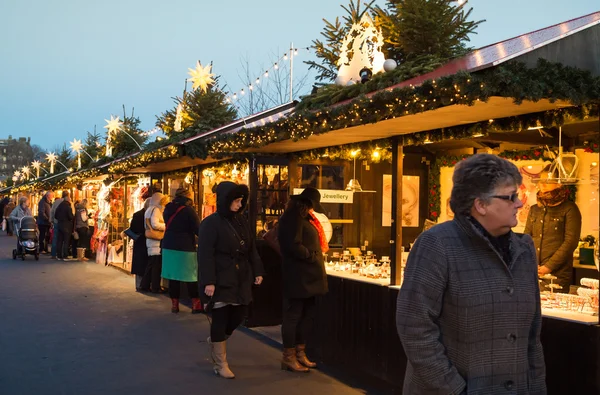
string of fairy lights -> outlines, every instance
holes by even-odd
[[[269,77],[270,73],[279,70],[282,66],[283,62],[292,61],[296,57],[304,53],[310,53],[311,49],[310,47],[295,47],[292,45],[289,50],[276,60],[273,64],[257,77],[251,80],[252,82],[240,89],[230,92],[227,96],[226,100],[228,103],[232,103],[246,96],[247,93],[251,92],[261,85],[261,83]]]

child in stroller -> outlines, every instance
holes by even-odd
[[[20,219],[17,231],[17,249],[13,249],[13,260],[20,256],[22,260],[25,260],[25,254],[34,255],[36,260],[39,260],[39,231],[34,217],[30,216],[25,216]]]

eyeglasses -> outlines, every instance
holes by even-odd
[[[496,198],[504,200],[513,202],[514,203],[518,198],[518,193],[514,193],[510,195],[492,195],[491,198]]]

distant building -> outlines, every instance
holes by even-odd
[[[0,139],[0,175],[8,176],[12,176],[16,170],[20,170],[21,168],[30,164],[33,160],[33,153],[30,142],[30,137],[20,137],[14,140],[10,134],[7,139]]]

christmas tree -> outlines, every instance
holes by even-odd
[[[361,5],[360,0],[351,0],[348,6],[341,6],[346,12],[342,22],[337,17],[333,23],[323,18],[325,25],[322,34],[324,41],[318,39],[313,41],[313,47],[319,61],[308,61],[304,63],[309,64],[309,69],[313,69],[317,71],[317,80],[323,82],[330,82],[334,80],[338,74],[340,56],[342,55],[342,49],[343,43],[353,25],[358,24],[365,15],[369,15],[369,11],[373,12],[371,7],[375,0],[364,4],[364,9],[361,10]]]
[[[444,60],[448,60],[464,54],[470,49],[465,45],[469,40],[469,35],[474,34],[476,29],[484,20],[475,22],[468,20],[472,11],[472,7],[465,11],[465,7],[468,1],[461,2],[446,0],[387,0],[386,9],[376,8],[377,20],[383,31],[386,43],[387,56],[401,62],[427,56],[432,56]]]
[[[140,146],[144,145],[147,139],[147,135],[145,133],[139,126],[141,122],[139,118],[134,116],[134,109],[132,108],[131,116],[127,116],[125,112],[125,106],[123,106],[124,119],[119,131],[111,134],[110,141],[112,148],[112,156],[115,158],[121,157],[134,152],[140,151]]]
[[[101,143],[102,136],[94,129],[94,133],[87,132],[86,138],[84,142],[83,150],[87,152],[91,157],[95,159],[103,155],[104,151],[104,147]],[[83,167],[87,167],[93,162],[88,156],[84,154],[81,158]]]
[[[234,121],[237,117],[237,112],[233,106],[227,101],[227,96],[217,87],[217,80],[215,83],[208,86],[205,91],[199,89],[184,93],[183,98],[174,98],[175,106],[174,108],[163,113],[157,117],[156,126],[162,129],[167,135],[170,141],[176,141],[199,134],[203,132],[209,131]],[[175,130],[175,121],[179,118],[181,124],[180,132]],[[177,115],[179,107],[179,117]]]
[[[346,13],[341,22],[337,17],[334,23],[324,20],[325,26],[322,34],[324,41],[314,39],[313,44],[318,61],[306,62],[310,68],[317,71],[317,81],[332,82],[337,78],[340,63],[347,63],[344,57],[349,55],[349,60],[356,53],[356,49],[348,46],[349,41],[353,42],[365,34],[356,26],[372,31],[372,26],[362,26],[361,22],[367,15],[372,18],[376,27],[382,31],[384,43],[382,50],[385,59],[394,59],[401,63],[411,61],[413,67],[418,67],[420,62],[434,64],[462,55],[469,50],[466,45],[470,34],[474,34],[478,25],[484,21],[468,21],[472,8],[466,10],[467,1],[462,3],[448,0],[388,0],[385,7],[373,6],[374,1],[365,4],[362,10],[360,0],[352,0],[348,6],[342,6]],[[379,45],[375,40],[367,45]]]

